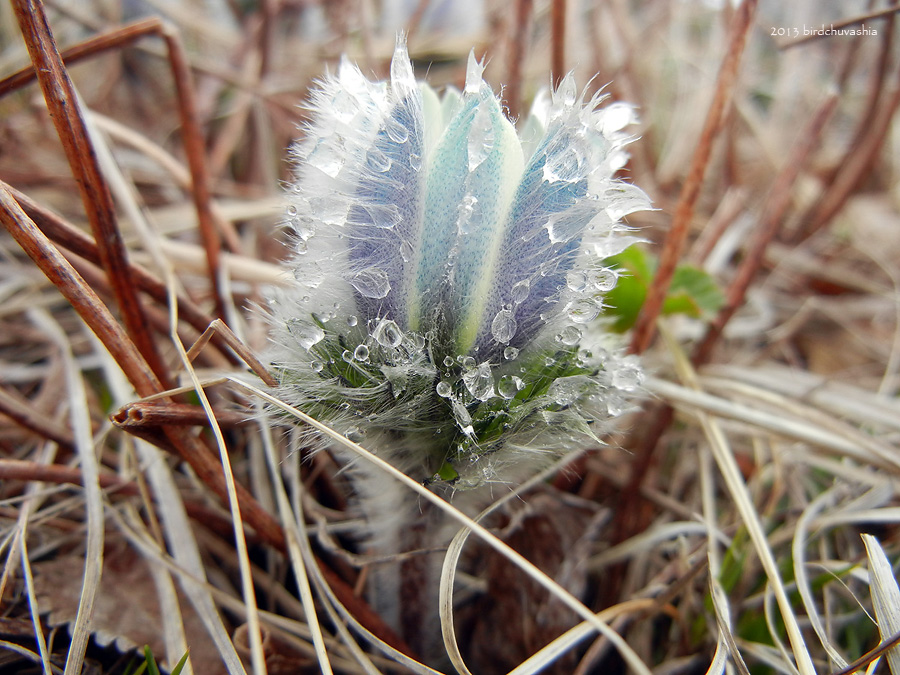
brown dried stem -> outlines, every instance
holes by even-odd
[[[655,334],[655,323],[660,311],[685,243],[714,142],[722,126],[736,81],[742,54],[759,0],[745,0],[736,12],[729,31],[728,48],[718,74],[714,96],[706,117],[701,135],[693,157],[686,181],[681,191],[671,226],[662,251],[657,273],[649,289],[635,327],[630,348],[633,353],[641,353],[648,348]]]
[[[755,237],[726,293],[726,303],[709,327],[702,341],[697,345],[692,358],[694,365],[707,363],[725,327],[743,302],[750,285],[763,263],[766,249],[783,223],[785,214],[790,206],[792,190],[801,172],[807,165],[811,153],[818,147],[823,129],[836,108],[839,99],[836,92],[826,99],[808,125],[801,133],[781,171],[774,181],[760,218],[760,227],[755,230]]]
[[[113,415],[113,420],[119,427],[129,431],[136,427],[163,427],[170,424],[182,426],[209,426],[209,420],[203,408],[189,404],[150,402],[138,401],[123,407]],[[247,415],[233,411],[220,411],[215,412],[216,419],[220,427],[235,427],[249,422]]]
[[[91,39],[64,51],[61,56],[63,62],[72,63],[133,42],[148,35],[160,36],[165,42],[176,91],[176,99],[182,130],[182,138],[191,178],[191,192],[197,214],[201,237],[206,253],[210,279],[214,294],[217,316],[224,316],[224,300],[221,290],[218,275],[221,246],[219,230],[224,228],[220,218],[216,217],[212,203],[209,173],[206,161],[205,143],[199,120],[191,73],[184,49],[177,32],[167,24],[155,17],[130,24]],[[24,69],[0,82],[0,96],[37,78],[37,71],[33,67]],[[27,4],[26,0],[15,0],[17,4]]]
[[[140,396],[147,397],[164,391],[162,385],[133,343],[115,320],[107,308],[69,263],[28,217],[8,191],[0,185],[0,219],[12,236],[75,309],[108,350]],[[170,426],[162,429],[165,439],[192,468],[202,482],[213,490],[223,501],[228,502],[228,491],[220,465],[213,454],[199,439],[183,427]],[[247,490],[238,484],[236,488],[242,511],[247,521],[266,541],[280,550],[284,550],[284,535],[279,524],[263,508]]]
[[[13,237],[69,302],[113,356],[140,396],[147,397],[163,392],[162,386],[132,343],[105,306],[61,254],[28,217],[8,191],[0,184],[0,220]],[[210,449],[184,427],[168,425],[159,429],[138,427],[135,434],[163,447],[174,449],[191,467],[202,482],[213,490],[224,502],[228,504],[227,488],[221,468]],[[409,649],[362,599],[355,596],[351,588],[324,564],[320,566],[329,584],[341,601],[371,631],[393,646],[409,653]],[[236,483],[235,488],[243,517],[265,542],[282,552],[286,550],[284,534],[279,524],[242,485]]]
[[[54,242],[89,262],[96,264],[101,264],[98,248],[94,240],[87,234],[62,218],[42,206],[23,193],[0,181],[0,185],[6,188],[21,206],[25,212],[46,236]],[[129,264],[134,284],[142,291],[161,304],[168,304],[168,295],[166,285],[158,278],[139,264],[130,262]],[[183,295],[178,295],[179,316],[201,334],[214,321],[213,317],[205,312],[191,300]],[[240,362],[226,347],[226,342],[220,335],[214,335],[212,341],[228,359],[235,363]]]
[[[79,101],[54,40],[41,3],[37,1],[12,0],[13,7],[40,86],[72,171],[76,177],[83,204],[97,243],[102,265],[108,276],[128,333],[152,370],[159,378],[165,378],[167,372],[150,333],[128,265],[126,251],[117,227],[115,212],[111,194],[102,174],[95,154],[89,140]]]
[[[566,5],[566,0],[552,0],[551,9],[551,66],[552,80],[554,88],[558,87],[565,73],[565,61]]]
[[[45,414],[34,409],[27,401],[5,389],[0,388],[0,412],[6,415],[19,425],[45,439],[55,442],[62,447],[71,450],[75,447],[74,440],[69,429],[57,423]]]
[[[529,23],[533,8],[533,0],[517,0],[516,5],[515,25],[509,52],[509,62],[507,78],[504,93],[510,117],[516,120],[520,115],[522,103],[522,85],[523,75],[522,68],[527,46],[529,42]]]
[[[885,140],[895,113],[900,106],[900,66],[895,73],[896,79],[893,91],[887,96],[882,97],[882,102],[861,139],[849,147],[832,182],[824,190],[822,196],[807,215],[796,237],[799,242],[807,239],[826,226],[843,207],[853,192],[870,172],[885,144]]]

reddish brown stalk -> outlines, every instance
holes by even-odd
[[[763,263],[766,249],[778,231],[791,202],[791,193],[798,177],[807,164],[811,153],[818,147],[823,129],[833,113],[839,100],[835,92],[826,99],[805,129],[800,134],[782,169],[774,181],[760,218],[760,225],[756,230],[752,244],[746,253],[726,294],[726,303],[709,327],[704,338],[696,347],[692,357],[695,365],[707,363],[725,327],[739,307],[743,304],[747,290]]]
[[[509,65],[504,93],[510,117],[517,120],[521,112],[522,100],[522,67],[527,46],[529,42],[529,23],[533,8],[533,0],[517,0],[514,29],[509,50]]]
[[[271,387],[279,386],[278,380],[274,378],[256,356],[223,321],[217,319],[210,324],[187,353],[188,359],[192,360],[207,343],[211,339],[215,336],[219,336],[251,369],[265,384]]]
[[[169,59],[179,104],[178,108],[182,126],[184,148],[192,178],[192,194],[197,215],[201,238],[206,252],[208,268],[215,301],[215,314],[220,317],[225,317],[225,302],[219,280],[221,245],[219,233],[213,211],[209,175],[205,157],[205,145],[195,100],[191,73],[183,46],[177,32],[166,24],[161,24],[161,35],[165,39],[169,52]]]
[[[832,675],[849,675],[864,669],[868,671],[868,666],[900,643],[900,631],[897,631],[890,637],[884,640],[872,649],[852,663],[841,669],[832,673]]]
[[[145,397],[162,392],[162,387],[134,345],[103,304],[59,252],[28,217],[8,191],[0,184],[0,220],[13,237],[69,302],[113,356],[139,395]],[[227,504],[228,493],[221,467],[210,450],[186,428],[169,425],[160,430],[140,428],[138,435],[158,445],[174,449],[191,467],[201,482],[208,486]],[[331,570],[323,565],[323,573],[338,597],[371,631],[393,646],[408,653],[409,649],[360,598],[354,596],[352,589]],[[241,513],[248,524],[255,529],[262,540],[283,553],[286,549],[284,534],[279,524],[241,484],[235,485]]]
[[[12,0],[14,10],[43,94],[72,171],[76,178],[84,207],[96,240],[103,267],[109,278],[117,304],[129,334],[154,373],[163,380],[166,376],[166,370],[149,330],[128,265],[126,251],[118,230],[111,193],[104,179],[88,136],[79,101],[55,43],[40,1]]]
[[[164,389],[138,350],[96,294],[75,271],[70,264],[27,216],[9,192],[0,186],[0,219],[16,241],[69,302],[108,350],[140,396],[145,397],[160,393]],[[185,428],[173,427],[162,428],[165,439],[194,470],[201,481],[228,504],[228,490],[220,465],[210,450]],[[285,544],[282,528],[239,483],[236,488],[242,512],[251,526],[270,544],[282,550]]]
[[[42,206],[23,193],[0,181],[0,185],[9,191],[27,214],[45,235],[57,244],[95,265],[101,262],[96,244],[90,236],[62,218]],[[129,263],[132,277],[138,288],[156,301],[164,305],[168,303],[168,292],[165,284],[157,277],[141,266],[135,263]],[[214,321],[213,317],[202,310],[191,299],[179,294],[178,299],[179,317],[201,333]],[[241,361],[226,348],[226,343],[221,336],[217,335],[211,340],[233,364]]]
[[[96,36],[64,50],[61,55],[64,63],[68,65],[79,61],[129,44],[141,37],[158,32],[160,20],[156,18],[150,18],[120,27],[113,31]],[[36,79],[35,68],[28,66],[0,81],[0,97],[19,89]]]
[[[722,126],[737,78],[741,58],[750,28],[757,8],[758,0],[745,0],[736,12],[729,31],[728,48],[718,74],[715,92],[691,164],[686,181],[681,191],[671,226],[662,251],[657,273],[650,288],[635,327],[630,348],[633,353],[641,353],[648,348],[655,334],[655,324],[682,252],[710,156],[713,144]]]
[[[557,89],[565,73],[565,66],[566,60],[565,56],[566,10],[566,0],[552,0],[551,9],[551,70],[553,87]]]
[[[61,447],[71,450],[75,447],[73,438],[69,429],[57,423],[43,412],[33,409],[28,401],[0,387],[0,412],[9,417],[20,426],[47,440],[55,442]]]
[[[0,480],[38,481],[59,484],[69,484],[82,486],[84,483],[82,471],[77,467],[55,464],[43,464],[31,461],[11,459],[0,459]],[[119,476],[108,472],[99,472],[98,481],[101,488],[108,489],[113,489],[129,494],[138,494],[137,485],[131,482],[122,480]]]
[[[182,130],[182,137],[192,182],[192,196],[197,213],[201,236],[206,251],[210,280],[214,294],[217,316],[224,316],[224,299],[221,292],[218,275],[221,246],[218,229],[225,229],[221,220],[216,217],[213,209],[209,175],[205,153],[205,143],[197,112],[191,73],[183,47],[176,31],[159,19],[153,18],[137,22],[93,38],[63,52],[61,57],[65,63],[72,63],[133,42],[138,39],[150,35],[157,35],[165,41],[176,91],[176,99]],[[33,67],[24,69],[0,82],[0,96],[35,79],[38,75]],[[15,0],[17,4],[27,4],[25,0]]]
[[[747,190],[743,188],[730,188],[694,243],[688,256],[689,261],[698,266],[702,266],[728,228],[742,212],[746,206],[747,196]]]
[[[184,426],[209,426],[209,421],[204,409],[194,405],[174,403],[146,402],[139,401],[124,406],[112,416],[113,421],[120,427],[127,430],[137,427],[162,427],[170,424]],[[251,421],[246,414],[242,414],[234,411],[215,411],[215,417],[219,425],[224,428],[242,425]]]
[[[884,97],[868,128],[858,143],[849,147],[833,180],[823,192],[822,196],[807,216],[796,237],[798,241],[807,239],[826,226],[843,207],[856,188],[865,178],[873,167],[885,145],[885,140],[895,113],[900,107],[900,67],[896,73],[897,79],[890,95]]]

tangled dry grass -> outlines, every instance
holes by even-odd
[[[127,672],[143,644],[170,668],[190,649],[189,673],[432,672],[364,602],[367,579],[375,561],[347,534],[360,526],[339,467],[328,455],[291,456],[292,431],[266,419],[266,372],[252,357],[265,349],[265,325],[253,308],[266,285],[281,284],[280,185],[309,84],[345,52],[367,71],[384,75],[397,28],[408,30],[411,54],[433,84],[461,82],[469,47],[488,57],[487,75],[515,114],[555,75],[568,69],[640,107],[642,122],[628,172],[659,209],[631,218],[662,262],[631,342],[649,371],[645,406],[602,448],[499,498],[477,524],[454,512],[462,529],[444,556],[442,617],[448,655],[442,667],[463,673],[724,672],[837,673],[900,667],[892,642],[900,630],[900,596],[890,562],[898,560],[900,448],[900,191],[896,111],[900,98],[900,64],[892,6],[876,3],[676,2],[372,2],[95,2],[14,0],[0,10],[0,116],[0,214],[7,231],[0,240],[0,542],[0,672]],[[658,317],[666,273],[679,260],[703,266],[726,291],[726,306],[707,320]],[[71,90],[40,21],[43,11],[67,60]],[[820,27],[868,28],[868,35],[802,35]],[[397,489],[433,493],[400,475]],[[372,471],[392,470],[372,456]]]

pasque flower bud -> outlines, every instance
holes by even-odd
[[[313,92],[305,138],[293,149],[297,181],[290,188],[289,224],[293,233],[295,285],[271,298],[275,364],[283,397],[372,449],[418,480],[450,482],[456,490],[518,478],[575,447],[596,442],[597,431],[622,411],[641,380],[636,360],[621,356],[594,324],[603,307],[603,294],[616,284],[617,273],[602,262],[634,241],[619,222],[625,214],[649,207],[644,192],[613,177],[626,161],[624,127],[634,119],[631,106],[615,103],[599,110],[600,96],[583,101],[570,74],[553,93],[540,97],[519,135],[482,75],[482,66],[470,55],[464,92],[448,91],[441,100],[430,87],[415,80],[403,38],[399,39],[388,82],[371,82],[346,61]]]

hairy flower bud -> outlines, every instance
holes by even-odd
[[[293,149],[297,181],[290,189],[289,224],[294,234],[296,284],[270,298],[275,348],[272,355],[284,398],[363,444],[420,481],[450,482],[457,489],[519,479],[570,450],[594,442],[607,421],[621,413],[640,384],[640,368],[632,357],[623,357],[594,324],[617,277],[602,261],[633,243],[619,219],[650,204],[640,189],[613,178],[626,161],[624,127],[633,121],[633,108],[621,103],[599,108],[600,95],[584,101],[569,74],[554,93],[539,98],[520,136],[482,76],[482,66],[470,55],[464,92],[448,91],[441,100],[426,84],[416,82],[404,41],[399,39],[388,82],[371,82],[346,61],[312,93],[310,122],[304,140]]]

